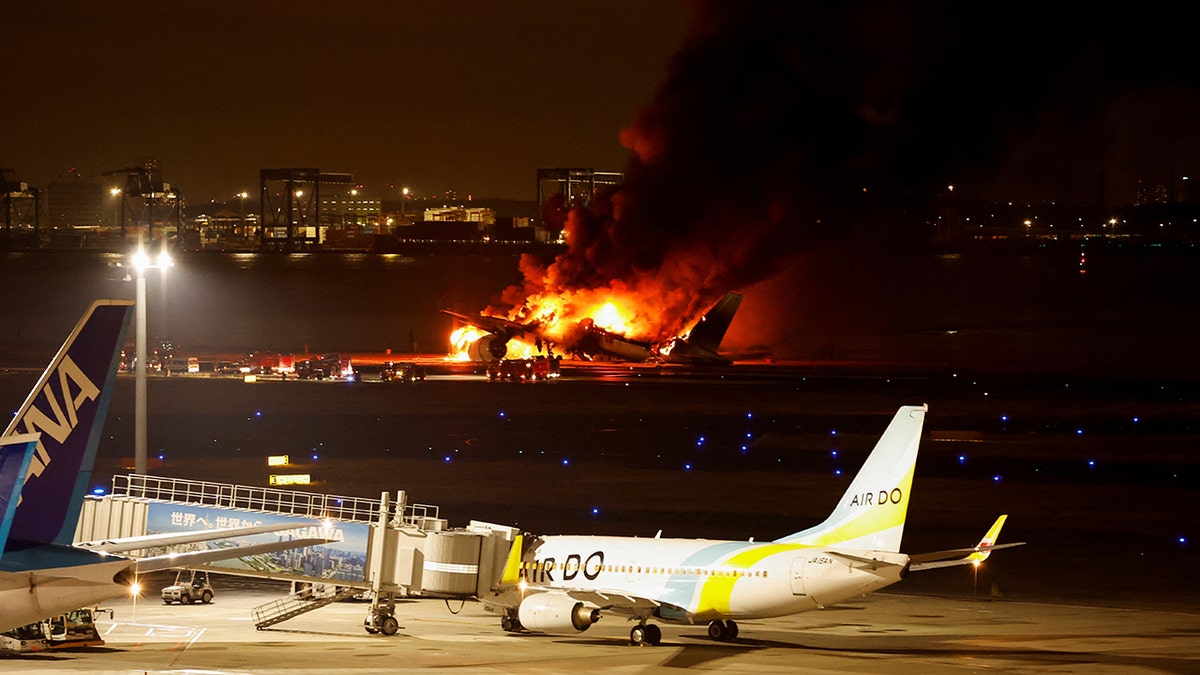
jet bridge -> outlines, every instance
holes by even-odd
[[[516,528],[474,521],[464,528],[450,529],[436,506],[408,502],[405,491],[398,491],[394,500],[386,493],[374,499],[134,474],[114,477],[112,494],[85,499],[74,541],[79,542],[157,534],[260,525],[295,524],[295,528],[232,540],[219,540],[189,545],[193,547],[225,547],[318,535],[332,540],[317,546],[241,557],[200,566],[215,572],[294,581],[300,592],[255,609],[253,618],[259,630],[355,593],[367,593],[374,599],[363,627],[370,633],[394,634],[399,627],[394,615],[395,597],[472,598],[484,594],[499,578]],[[335,587],[325,598],[313,594],[316,587]],[[165,549],[147,550],[137,557],[172,552]]]

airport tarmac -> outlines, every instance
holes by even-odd
[[[163,583],[151,584],[147,599],[114,601],[115,620],[97,622],[107,644],[99,648],[0,658],[0,670],[27,673],[230,673],[376,673],[434,669],[470,672],[647,672],[687,669],[714,672],[912,673],[1016,672],[1165,673],[1200,673],[1200,613],[1130,610],[964,597],[951,598],[878,593],[833,608],[776,619],[741,622],[741,637],[735,643],[715,643],[706,638],[704,626],[665,626],[662,646],[630,647],[627,622],[608,616],[584,633],[571,636],[515,635],[500,631],[498,619],[477,603],[426,599],[402,602],[397,608],[402,630],[392,638],[368,635],[360,627],[368,605],[360,602],[337,603],[260,632],[250,620],[251,608],[287,593],[286,584],[217,576],[218,597],[212,605],[165,606],[152,597]]]

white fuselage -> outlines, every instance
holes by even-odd
[[[576,536],[547,536],[522,560],[521,577],[530,585],[548,589],[579,590],[649,599],[658,605],[653,614],[664,620],[683,623],[701,623],[719,619],[762,618],[787,615],[825,606],[890,585],[900,579],[908,557],[902,554],[878,551],[846,551],[784,543]],[[878,565],[855,558],[876,559]]]
[[[132,561],[114,556],[113,561],[61,568],[41,569],[30,572],[0,572],[0,631],[6,631],[73,610],[117,597],[129,593],[129,587],[114,581],[115,577],[130,567]]]

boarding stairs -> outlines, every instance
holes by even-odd
[[[285,597],[253,608],[252,615],[257,630],[263,630],[268,627],[348,598],[362,592],[360,588],[342,587],[335,593],[327,596],[319,597],[315,596],[312,586]]]

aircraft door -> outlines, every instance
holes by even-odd
[[[790,584],[793,595],[798,596],[806,595],[804,580],[804,570],[806,558],[802,557],[798,557],[793,559],[790,575]]]
[[[641,565],[632,564],[628,566],[625,576],[626,581],[631,583],[640,581],[642,576],[642,569]]]

